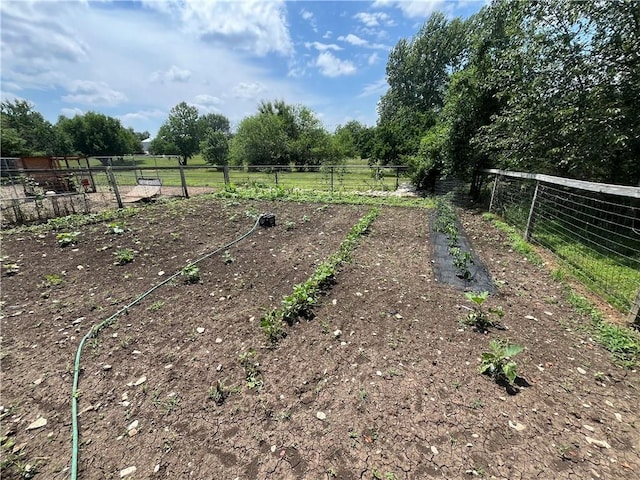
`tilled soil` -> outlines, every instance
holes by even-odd
[[[3,449],[3,478],[18,478],[26,464],[37,466],[36,478],[68,478],[71,455],[71,401],[74,358],[80,338],[91,328],[190,262],[248,232],[259,213],[274,212],[278,226],[257,230],[234,246],[200,263],[201,283],[189,284],[180,276],[143,299],[84,345],[79,386],[80,431],[79,474],[80,479],[121,478],[121,471],[130,468],[127,478],[259,479],[336,478],[424,479],[429,478],[589,478],[626,479],[640,476],[639,374],[613,365],[610,355],[578,328],[585,320],[568,305],[565,285],[553,281],[546,266],[536,266],[510,249],[505,236],[474,212],[461,210],[461,220],[474,248],[496,282],[497,292],[486,303],[504,308],[504,329],[481,334],[460,323],[470,305],[460,289],[435,282],[426,209],[384,208],[330,290],[323,294],[311,319],[294,324],[276,348],[269,348],[259,325],[261,314],[274,307],[339,246],[351,227],[368,211],[367,207],[288,203],[238,202],[201,198],[147,207],[143,213],[127,219],[124,234],[114,235],[104,223],[81,227],[77,245],[60,248],[53,232],[8,234],[3,237],[2,254],[21,266],[18,275],[2,277],[2,432],[14,445]],[[501,338],[527,347],[516,358],[519,375],[529,384],[514,395],[478,372],[479,359],[491,339]],[[116,250],[134,248],[135,260],[128,265],[114,265]],[[58,273],[63,281],[51,287],[44,278]],[[44,427],[26,430],[40,416],[48,420]]]

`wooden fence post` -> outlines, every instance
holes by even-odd
[[[535,207],[539,189],[539,181],[536,181],[536,185],[534,193],[531,204],[525,231],[524,235],[526,242],[530,241],[533,231],[535,220]]]
[[[181,181],[182,188],[184,197],[188,199],[189,197],[186,180],[185,177],[184,172],[183,165],[179,165],[179,170]]]
[[[225,187],[227,184],[228,186],[230,182],[229,175],[229,167],[226,163],[223,167],[223,172]]]
[[[118,206],[118,208],[123,208],[123,205],[118,186],[116,180],[114,173],[113,175],[112,167],[106,167],[106,172],[110,183],[111,183],[116,199]]]

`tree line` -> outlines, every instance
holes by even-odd
[[[386,131],[390,150],[411,165],[415,182],[426,188],[440,175],[453,175],[469,179],[478,168],[497,168],[550,174],[587,180],[640,186],[640,24],[640,2],[629,0],[611,0],[596,2],[543,0],[534,2],[495,0],[470,18],[449,20],[441,13],[433,13],[413,38],[400,40],[390,53],[386,70],[389,89],[380,102],[377,128]]]
[[[289,166],[302,170],[323,164],[338,164],[349,158],[373,158],[374,153],[385,148],[375,148],[375,127],[368,127],[355,120],[337,127],[333,133],[328,132],[313,111],[306,106],[287,104],[284,100],[266,101],[259,102],[256,114],[244,118],[232,133],[229,118],[219,113],[200,114],[196,107],[183,102],[175,105],[149,145],[149,153],[176,156],[180,164],[187,165],[190,158],[199,153],[207,163],[216,165]],[[118,119],[96,112],[89,112],[69,118],[61,115],[55,124],[50,123],[26,100],[2,101],[1,108],[1,156],[6,157],[45,155],[80,155],[104,157],[143,153],[142,141],[150,137],[149,132],[137,132],[130,128],[125,128]]]
[[[142,152],[142,141],[149,137],[149,132],[136,132],[131,128],[124,128],[119,120],[96,112],[90,112],[70,118],[61,115],[55,125],[46,120],[41,113],[37,112],[29,101],[25,100],[2,101],[0,112],[0,145],[2,157],[13,157],[51,155],[58,156],[79,154],[93,156],[120,155],[138,153]]]

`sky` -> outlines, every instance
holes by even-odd
[[[401,38],[412,38],[432,12],[441,11],[451,18],[468,16],[480,10],[486,0],[356,1],[289,1],[267,0],[248,1],[180,0],[95,1],[83,0],[56,1],[2,0],[0,4],[1,70],[0,92],[3,101],[27,100],[48,120],[55,123],[60,115],[70,117],[92,111],[118,118],[125,127],[155,134],[174,106],[183,101],[196,106],[201,114],[215,112],[229,117],[233,129],[245,117],[256,113],[260,100],[282,100],[291,104],[302,104],[313,110],[329,132],[352,119],[373,126],[377,120],[376,105],[386,90],[385,69],[389,52]]]

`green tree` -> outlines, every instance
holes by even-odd
[[[221,131],[209,129],[200,144],[200,151],[205,161],[210,164],[221,165],[227,165],[229,157],[229,140],[227,135]]]
[[[210,113],[200,116],[198,119],[198,124],[200,135],[203,140],[209,131],[218,131],[223,133],[228,136],[231,134],[229,119],[224,115],[216,113]]]
[[[1,150],[3,156],[51,155],[55,153],[55,133],[52,125],[39,112],[35,111],[33,104],[26,100],[15,100],[13,101],[2,101],[0,109],[0,130],[2,134]]]
[[[189,105],[185,102],[181,102],[170,110],[168,119],[161,127],[156,138],[158,141],[158,145],[165,149],[175,146],[180,157],[179,162],[182,165],[187,165],[188,159],[198,152],[200,139],[200,126],[198,122],[199,118],[197,108]]]
[[[139,142],[132,131],[124,128],[118,119],[99,113],[90,111],[83,115],[78,115],[72,118],[61,116],[58,120],[56,127],[61,137],[60,147],[66,149],[70,147],[74,152],[89,156],[109,156],[135,153],[140,150]]]
[[[232,163],[238,165],[246,164],[251,167],[258,166],[289,165],[289,159],[287,153],[287,136],[284,122],[281,117],[267,113],[259,113],[241,120],[236,133],[232,140],[230,151]]]

